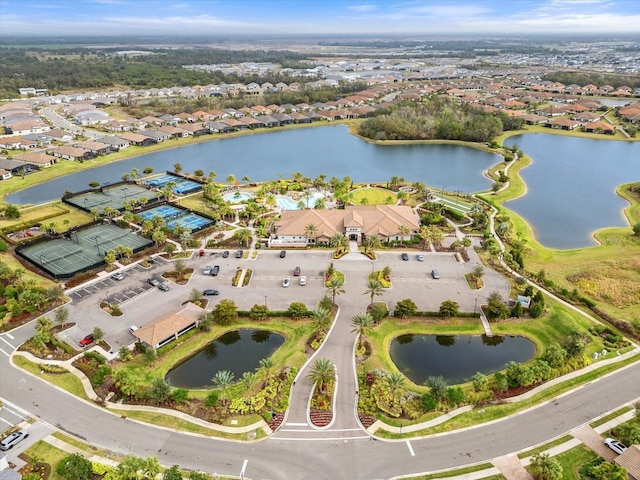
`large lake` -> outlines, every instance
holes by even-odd
[[[597,244],[592,235],[594,231],[606,227],[629,226],[621,211],[629,204],[614,192],[618,185],[640,180],[640,143],[632,142],[597,140],[549,134],[527,134],[509,138],[505,143],[509,145],[518,144],[521,150],[532,158],[533,164],[520,172],[527,187],[526,195],[506,203],[507,207],[518,213],[532,226],[537,240],[547,247],[561,249],[581,248]]]
[[[77,191],[86,189],[90,181],[109,182],[120,181],[123,174],[137,168],[141,171],[149,165],[156,172],[172,170],[175,163],[181,163],[185,172],[192,172],[197,169],[217,171],[217,179],[222,182],[230,173],[241,179],[246,176],[255,181],[285,178],[298,171],[312,178],[322,174],[339,177],[349,176],[356,182],[377,182],[389,180],[393,176],[401,176],[412,182],[419,181],[434,187],[469,193],[490,189],[492,183],[482,175],[483,171],[502,159],[497,156],[477,149],[455,145],[433,144],[379,146],[364,141],[350,134],[345,125],[338,125],[255,134],[205,142],[143,155],[72,174],[7,196],[6,201],[13,204],[36,204],[61,198],[65,190]]]

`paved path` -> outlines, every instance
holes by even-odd
[[[512,454],[494,459],[492,463],[504,475],[507,480],[534,480],[532,476],[526,471],[517,455]]]
[[[579,440],[601,457],[608,461],[612,461],[616,456],[614,452],[604,445],[602,436],[595,431],[590,425],[585,425],[572,432],[572,436]]]

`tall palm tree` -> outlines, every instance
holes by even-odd
[[[271,193],[269,193],[266,197],[265,202],[267,205],[272,206],[276,206],[277,204],[276,198],[275,194]]]
[[[382,285],[380,281],[376,278],[369,278],[366,285],[367,289],[364,294],[370,295],[370,306],[374,305],[373,304],[374,297],[383,295],[384,290]]]
[[[315,240],[318,229],[317,225],[311,223],[307,225],[306,224],[304,232],[307,238],[307,242],[312,236]]]
[[[227,388],[233,383],[234,378],[234,374],[228,370],[222,370],[217,372],[211,380],[217,388],[220,388],[222,392],[222,403],[225,404],[225,397]]]
[[[358,345],[361,346],[363,338],[366,334],[370,332],[373,324],[373,320],[372,316],[368,313],[360,313],[352,316],[352,333],[357,333],[358,337]]]
[[[381,247],[381,242],[379,238],[375,235],[370,235],[372,236],[367,236],[363,242],[363,245],[365,253],[372,253],[377,249]]]
[[[331,312],[327,309],[319,307],[311,312],[311,318],[316,329],[317,330],[323,330],[327,328],[331,320]]]
[[[267,357],[259,361],[259,365],[258,369],[261,374],[264,375],[266,381],[268,381],[271,376],[273,371],[275,367],[275,363],[271,357]]]
[[[426,228],[428,229],[428,235],[429,241],[435,248],[439,247],[444,239],[444,235],[441,229],[434,225],[430,225]]]
[[[340,277],[332,277],[329,281],[326,291],[327,294],[331,295],[332,299],[332,303],[335,304],[335,300],[336,296],[346,292],[343,288],[342,288],[344,284],[344,280]]]
[[[239,241],[241,245],[242,245],[246,244],[247,248],[249,246],[251,241],[253,237],[253,233],[250,229],[246,228],[241,228],[243,229],[236,230],[233,235],[233,238]]]
[[[236,175],[230,174],[226,177],[226,183],[230,185],[235,185],[237,181],[237,180],[235,176]]]
[[[322,197],[318,198],[317,198],[313,206],[314,209],[326,209],[326,202],[324,198]]]
[[[402,388],[405,382],[405,378],[402,374],[397,372],[393,372],[386,377],[386,383],[390,390],[392,403],[395,403],[395,395],[398,389]]]
[[[304,190],[303,194],[302,192],[302,197],[305,203],[305,208],[308,209],[309,209],[309,202],[312,197],[313,197],[312,193],[308,190]]]
[[[404,237],[410,234],[411,231],[410,228],[403,224],[402,224],[398,227],[398,231],[400,236],[400,245],[402,246],[404,241]]]
[[[326,384],[335,378],[335,368],[332,362],[326,358],[321,358],[316,360],[312,366],[308,376],[314,384],[316,384],[319,391],[324,392]]]

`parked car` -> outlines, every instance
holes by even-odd
[[[604,440],[604,444],[612,450],[618,454],[622,454],[627,448],[624,444],[612,438],[607,438]]]
[[[222,256],[223,258],[227,258],[229,256],[229,252],[230,251],[227,250],[223,251]]]
[[[212,276],[217,276],[219,272],[220,268],[218,265],[216,265],[211,269],[210,274]]]
[[[147,280],[147,283],[152,286],[156,287],[160,285],[160,281],[155,278],[151,278]]]
[[[162,291],[169,291],[169,285],[167,282],[163,282],[158,285],[158,288]]]
[[[124,275],[122,274],[123,273],[117,272],[112,275],[111,276],[112,279],[118,281],[120,281],[124,279]]]
[[[203,295],[208,296],[215,296],[219,295],[219,291],[214,289],[206,289],[203,291]]]
[[[210,275],[212,267],[210,265],[206,265],[203,270],[203,274],[206,275]]]
[[[198,253],[199,256],[201,257],[205,256],[205,251],[202,249],[200,249]]]
[[[287,287],[289,287],[290,283],[290,279],[288,278],[284,278],[282,282],[282,286],[286,288]]]
[[[137,329],[138,331],[139,327],[135,325],[131,325],[129,328],[129,331],[133,334]]]
[[[402,253],[401,257],[403,261],[408,261],[409,259],[409,255],[406,253]]]
[[[236,251],[235,256],[237,258],[242,258],[243,256],[243,249],[242,251],[241,249]]]
[[[417,255],[417,259],[419,262],[423,262],[424,260],[424,256],[423,254],[419,254]]]
[[[307,284],[307,280],[306,276],[301,276],[299,282],[299,283],[301,286],[305,286]]]
[[[296,266],[293,273],[294,276],[300,276],[301,272],[301,270],[299,266]]]
[[[438,270],[434,269],[431,272],[433,279],[439,279],[440,277]]]
[[[280,258],[285,258],[286,256],[286,252],[287,251],[284,250],[280,251],[280,255],[279,253]]]
[[[16,432],[11,433],[0,442],[0,450],[5,451],[10,449],[17,444],[29,436],[28,432],[23,429]]]
[[[93,343],[94,341],[94,336],[93,334],[89,334],[84,337],[84,338],[80,340],[79,344],[81,347],[85,347]]]

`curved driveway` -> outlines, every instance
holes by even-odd
[[[338,368],[339,382],[335,422],[327,429],[318,431],[306,426],[305,409],[310,386],[303,373],[297,381],[292,394],[292,406],[285,423],[275,436],[258,442],[244,443],[214,439],[170,431],[121,418],[91,404],[78,399],[11,366],[7,353],[8,345],[16,347],[33,333],[29,325],[0,336],[0,395],[49,423],[92,444],[125,454],[158,457],[162,464],[238,476],[254,479],[384,479],[403,474],[414,474],[484,461],[543,442],[565,433],[611,409],[640,397],[640,365],[634,365],[544,405],[504,420],[462,431],[421,439],[386,441],[372,439],[360,428],[355,417],[355,375],[352,359],[354,336],[351,332],[351,316],[365,308],[369,298],[362,294],[368,269],[348,269],[339,264],[338,268],[347,271],[347,294],[337,298],[341,312],[328,340],[317,355],[331,358]]]

